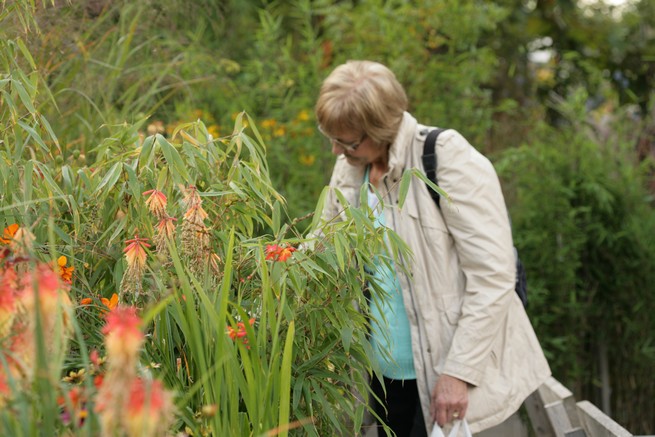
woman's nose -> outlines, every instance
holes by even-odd
[[[332,153],[337,156],[338,156],[344,153],[345,149],[334,142],[331,142],[332,146]]]

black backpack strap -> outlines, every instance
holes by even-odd
[[[447,129],[437,128],[430,131],[425,139],[422,159],[425,172],[429,180],[438,185],[436,172],[438,163],[438,160],[436,152],[436,144],[437,138],[441,132],[445,131]],[[440,195],[435,191],[428,188],[428,191],[438,207],[440,208]]]

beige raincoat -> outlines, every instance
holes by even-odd
[[[428,433],[432,428],[429,410],[431,393],[440,374],[447,374],[469,382],[469,405],[466,416],[473,433],[499,424],[516,411],[527,396],[539,387],[550,375],[550,369],[525,311],[515,291],[515,261],[509,220],[499,181],[490,161],[477,151],[455,130],[447,130],[440,134],[437,144],[439,186],[447,192],[453,202],[441,199],[441,213],[437,208],[424,183],[414,177],[403,209],[398,208],[399,183],[404,169],[423,168],[421,158],[428,127],[420,125],[409,113],[405,113],[399,132],[390,149],[389,170],[382,180],[380,189],[385,205],[385,221],[411,248],[413,259],[401,261],[410,267],[411,277],[397,271],[410,324],[412,347],[420,399]],[[351,204],[357,205],[365,168],[352,166],[341,156],[337,159],[330,185],[342,192]],[[343,208],[331,189],[324,211],[324,219],[334,218]]]

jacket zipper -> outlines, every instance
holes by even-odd
[[[422,344],[423,343],[422,338],[421,330],[418,326],[418,314],[415,303],[413,293],[413,287],[410,278],[408,278],[406,273],[402,273],[406,276],[406,281],[408,285],[412,309],[416,323],[419,340],[419,350],[424,376],[427,393],[429,399],[431,394],[427,375],[426,362],[424,355]],[[383,179],[388,200],[392,206],[393,202],[387,181],[388,177],[386,175]],[[394,208],[392,207],[391,210],[393,229],[396,232],[396,216]],[[402,254],[399,254],[400,260],[405,266],[405,263]],[[398,269],[396,269],[396,275],[399,275]]]

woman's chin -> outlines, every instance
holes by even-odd
[[[345,155],[344,155],[348,163],[349,164],[353,166],[364,166],[365,164],[365,162],[360,158],[353,157]]]

